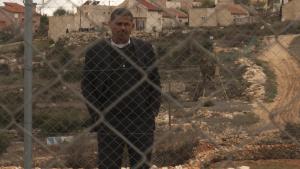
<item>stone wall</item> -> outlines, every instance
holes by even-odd
[[[59,37],[66,35],[68,29],[69,32],[76,31],[80,30],[79,29],[79,23],[76,21],[80,20],[74,15],[72,16],[57,16],[49,17],[49,25],[48,36],[55,41],[57,41]]]
[[[78,8],[78,12],[74,15],[62,16],[57,16],[49,17],[49,27],[48,36],[55,41],[56,41],[61,37],[66,35],[68,29],[68,32],[79,31],[80,27],[83,30],[96,30],[103,29],[107,23],[109,19],[111,13],[114,7],[104,6],[85,5]]]
[[[205,27],[224,26],[228,26],[234,23],[234,18],[231,14],[226,8],[218,7],[216,8],[194,8],[189,11],[189,26],[192,27]]]
[[[293,1],[292,1],[284,5],[282,9],[282,21],[294,21],[298,20],[299,22],[300,18],[300,2],[299,0],[295,0]]]
[[[146,28],[145,31],[149,33],[150,32],[154,32],[154,28],[156,32],[161,32],[162,30],[162,13],[160,12],[156,12],[148,11],[147,16],[146,24]]]
[[[79,27],[82,30],[101,30],[106,29],[107,24],[111,13],[115,7],[101,6],[86,5],[79,8],[76,15],[64,16],[54,16],[49,18],[49,27],[48,36],[56,42],[59,38],[65,36],[69,32],[79,31]],[[162,32],[162,12],[156,11],[148,11],[143,5],[134,3],[134,6],[129,6],[130,11],[133,13],[134,18],[139,19],[145,19],[145,28],[143,31],[150,33],[154,30],[157,32]],[[132,0],[128,2],[133,2]]]

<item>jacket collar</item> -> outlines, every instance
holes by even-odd
[[[119,48],[123,48],[129,45],[131,42],[130,37],[128,41],[129,42],[122,44],[116,44],[111,38],[110,41],[111,45],[116,47]]]

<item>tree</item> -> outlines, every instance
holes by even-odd
[[[215,7],[215,2],[212,0],[204,0],[202,3],[201,7],[204,8],[211,8]]]
[[[47,15],[44,15],[40,17],[40,20],[39,31],[38,31],[40,35],[45,35],[46,37],[48,30],[49,20]]]
[[[64,7],[60,7],[55,11],[54,11],[53,15],[56,16],[63,16],[68,14],[70,13],[63,8]]]
[[[250,0],[235,0],[233,1],[237,4],[249,5],[250,4]]]
[[[5,31],[7,28],[1,31],[0,32],[0,44],[2,44],[6,43],[12,39],[13,39],[14,36],[13,35],[11,32]]]
[[[264,8],[266,4],[266,2],[262,1],[257,2],[254,6],[256,6],[257,9],[264,9]]]
[[[10,69],[8,64],[0,64],[0,74],[2,75],[6,75],[6,76],[10,74]]]

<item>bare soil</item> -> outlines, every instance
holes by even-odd
[[[298,122],[299,118],[300,102],[299,103],[300,95],[299,93],[300,89],[300,82],[299,78],[300,70],[299,63],[295,57],[291,53],[288,49],[291,42],[298,35],[282,35],[277,38],[273,37],[266,37],[265,40],[266,45],[268,48],[261,53],[258,57],[260,59],[268,62],[271,69],[273,69],[276,75],[278,87],[277,86],[278,94],[273,103],[265,103],[257,102],[255,103],[256,111],[262,118],[264,123],[271,120],[279,127],[288,122]]]
[[[213,166],[211,169],[230,168],[230,167],[233,168],[244,166],[249,166],[250,168],[251,169],[296,169],[300,168],[300,160],[295,160],[284,159],[280,160],[260,160],[254,161],[250,160],[244,161],[234,162],[230,162],[225,164],[223,161],[223,163],[219,163]]]

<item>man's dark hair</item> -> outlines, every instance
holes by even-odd
[[[133,15],[130,10],[129,10],[126,8],[116,8],[111,14],[110,20],[112,21],[114,20],[119,16],[127,16],[131,17],[132,21],[133,19]]]

